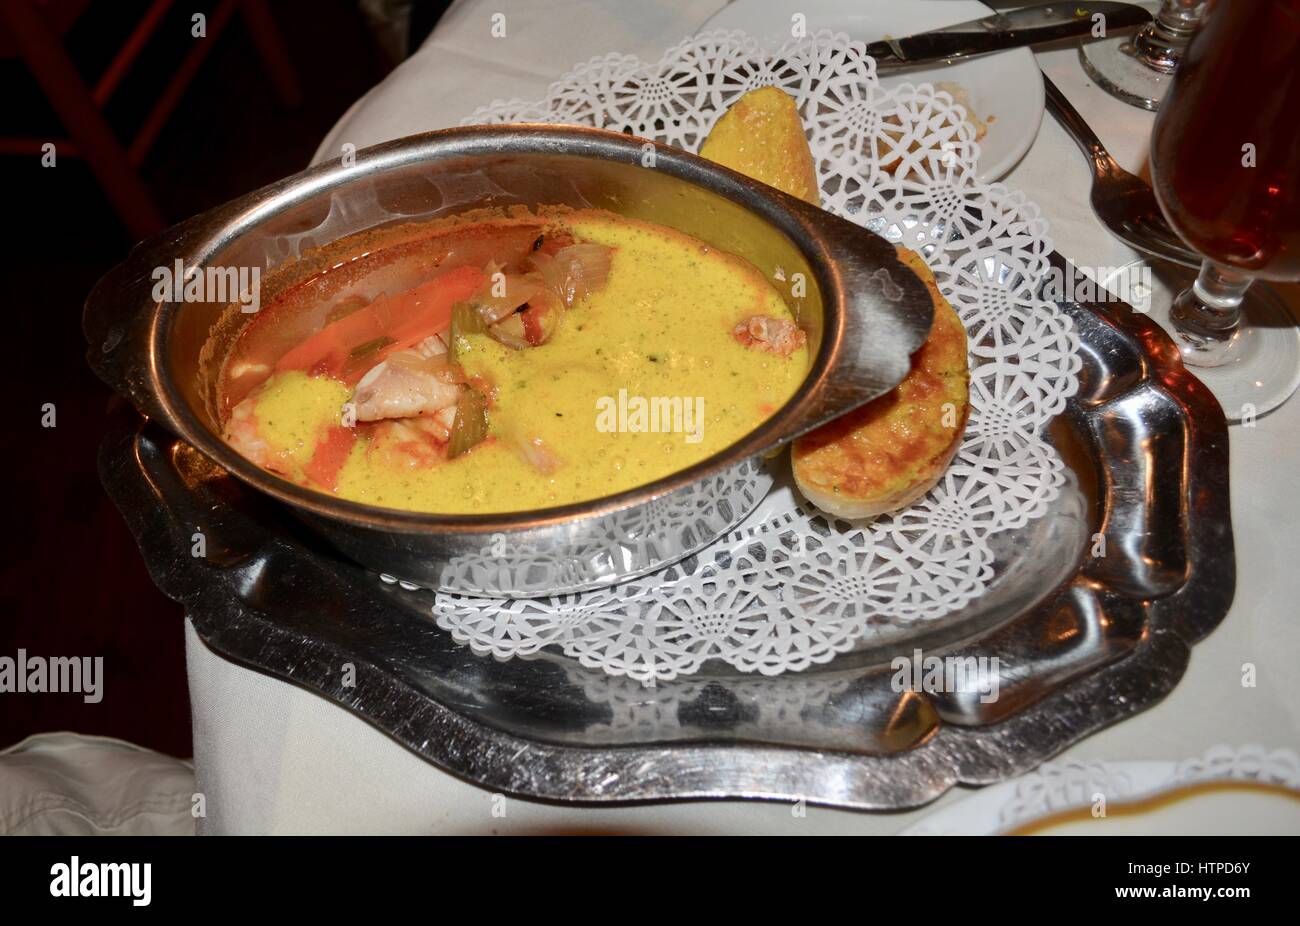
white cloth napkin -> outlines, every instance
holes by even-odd
[[[0,753],[0,835],[192,835],[195,830],[195,788],[191,764],[119,740],[60,732],[34,735]]]

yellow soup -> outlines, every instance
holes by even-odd
[[[452,349],[470,380],[489,383],[489,438],[454,459],[421,460],[400,453],[401,439],[385,431],[359,432],[338,472],[334,492],[340,497],[391,508],[444,513],[488,513],[537,509],[597,498],[642,485],[703,460],[752,431],[792,396],[808,370],[807,349],[802,344],[788,356],[743,346],[733,329],[752,315],[790,320],[786,304],[762,274],[748,263],[674,230],[601,212],[585,211],[565,216],[563,226],[578,242],[591,242],[611,248],[606,284],[573,304],[548,342],[516,351],[484,334],[462,335]],[[351,387],[331,378],[294,371],[273,374],[254,394],[257,435],[285,464],[286,475],[312,485],[302,470],[325,433],[340,424]],[[529,458],[529,446],[547,447],[548,466]]]

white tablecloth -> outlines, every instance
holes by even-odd
[[[603,809],[575,809],[511,799],[501,808],[490,793],[439,771],[350,714],[308,692],[225,661],[206,648],[190,627],[187,632],[196,775],[208,809],[199,831],[211,833],[387,832],[464,833],[571,831],[818,833],[894,833],[968,792],[958,788],[930,807],[904,814],[868,814],[810,808],[800,817],[784,804],[710,803]],[[1300,746],[1300,702],[1292,664],[1300,648],[1300,540],[1295,526],[1300,523],[1300,404],[1298,398],[1249,427],[1231,430],[1231,480],[1239,581],[1235,603],[1223,625],[1195,649],[1186,677],[1165,702],[1134,718],[1087,739],[1064,755],[1083,760],[1183,759],[1201,755],[1210,745],[1258,743],[1271,748]],[[345,143],[364,146],[424,130],[454,125],[477,106],[499,98],[538,99],[550,82],[591,56],[617,50],[650,58],[697,29],[723,5],[717,0],[487,2],[459,0],[421,50],[351,108],[322,144],[318,158],[336,157]],[[1033,148],[1004,182],[1038,202],[1051,222],[1056,249],[1079,264],[1118,267],[1136,256],[1101,227],[1088,207],[1089,168],[1074,144],[1048,115]],[[1139,173],[1145,164],[1152,117],[1090,86],[1072,48],[1040,53],[1039,64],[1065,92],[1123,165]],[[492,15],[505,12],[507,38],[492,38]],[[1245,663],[1257,668],[1257,687],[1242,687]]]

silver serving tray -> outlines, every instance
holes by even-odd
[[[1235,571],[1228,488],[1228,437],[1223,413],[1207,389],[1184,369],[1170,340],[1151,322],[1122,304],[1065,304],[1084,346],[1080,388],[1049,433],[1072,475],[1048,516],[995,538],[998,578],[983,597],[961,612],[803,672],[768,678],[718,667],[649,689],[551,653],[503,662],[474,656],[433,623],[433,593],[381,583],[374,574],[336,556],[275,502],[247,488],[196,451],[122,406],[101,452],[101,476],[136,537],[161,590],[184,604],[200,636],[219,654],[316,692],[353,712],[439,767],[494,790],[545,800],[595,803],[704,798],[798,799],[845,808],[892,809],[925,804],[955,784],[987,784],[1025,773],[1085,736],[1151,706],[1175,688],[1194,645],[1223,619],[1234,595]],[[998,657],[1006,668],[1000,699],[892,691],[889,659],[914,649]],[[194,531],[205,534],[206,559],[191,556]],[[339,666],[356,665],[356,686],[342,687]],[[1105,536],[1105,557],[1091,556],[1097,532]]]

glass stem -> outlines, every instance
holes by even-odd
[[[1205,0],[1164,0],[1155,20],[1136,34],[1134,44],[1139,58],[1152,69],[1168,74],[1174,71],[1204,12]]]
[[[1241,303],[1252,280],[1250,276],[1207,260],[1203,264],[1195,282],[1175,299],[1170,315],[1185,361],[1193,365],[1216,366],[1226,362],[1231,345],[1240,325]]]

